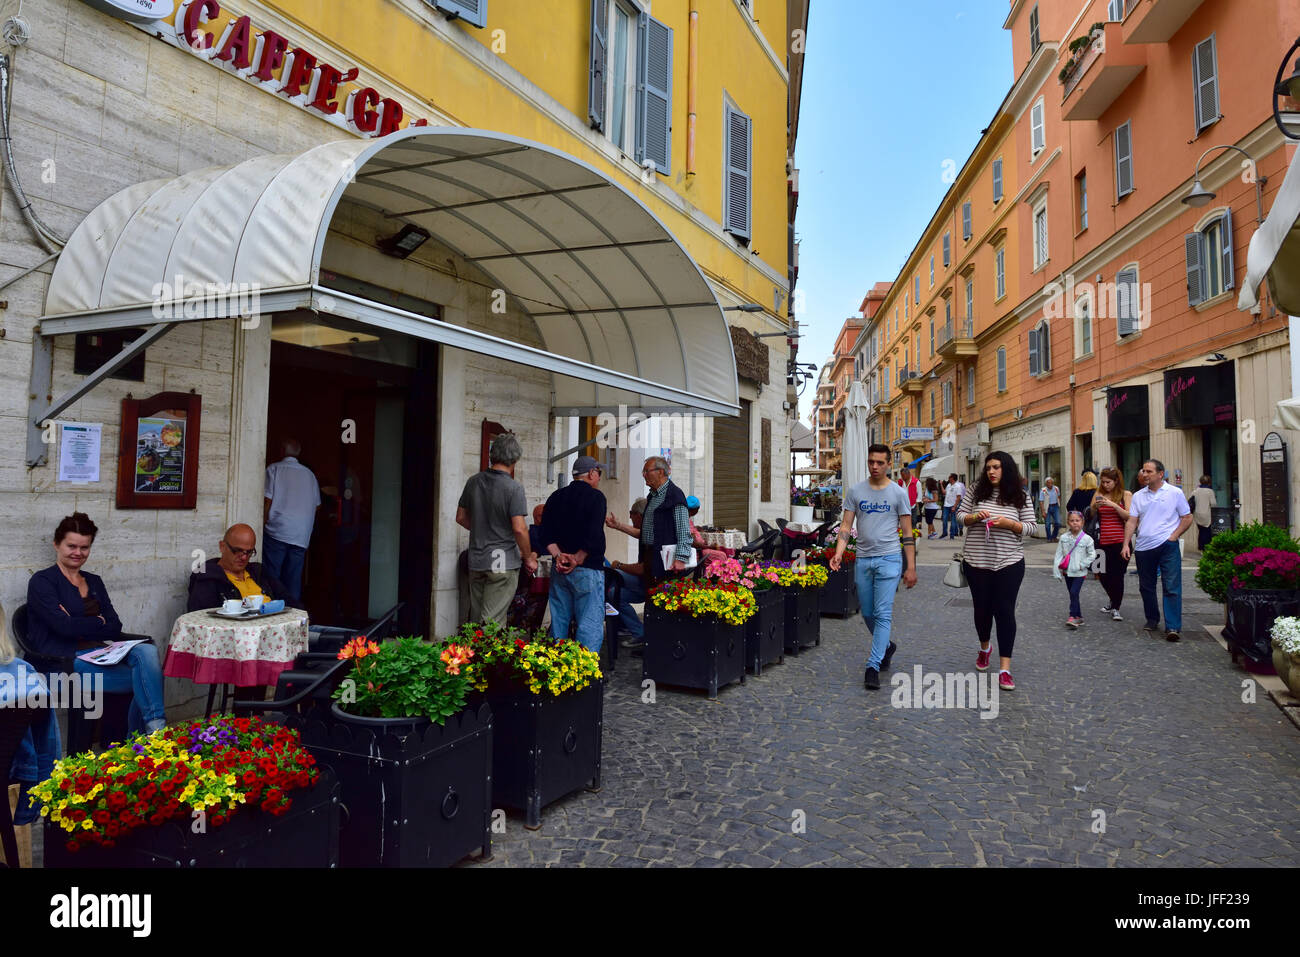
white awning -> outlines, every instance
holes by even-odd
[[[1238,301],[1239,310],[1251,310],[1258,304],[1257,288],[1266,277],[1271,295],[1280,310],[1291,315],[1300,315],[1300,205],[1300,150],[1296,151],[1282,184],[1276,195],[1268,217],[1252,238],[1249,248],[1246,275]]]
[[[945,478],[954,472],[953,464],[954,458],[951,454],[938,458],[932,458],[923,463],[918,477],[922,480],[931,477],[938,479]]]
[[[247,311],[248,289],[258,290],[261,313],[306,307],[553,372],[556,409],[606,409],[622,404],[647,411],[683,409],[718,415],[738,414],[738,387],[730,334],[716,296],[695,263],[661,221],[635,197],[591,166],[550,147],[489,131],[419,126],[376,140],[351,139],[326,143],[298,155],[263,155],[239,164],[131,186],[100,204],[76,229],[54,268],[40,330],[45,336],[158,323],[235,316]],[[479,269],[533,318],[543,341],[542,349],[321,286],[321,255],[336,212],[349,203],[384,215],[396,234],[406,223],[418,226]],[[162,304],[177,303],[161,320],[156,312],[160,288]],[[191,291],[173,289],[179,276]]]

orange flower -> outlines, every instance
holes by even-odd
[[[352,658],[354,653],[354,646],[350,643],[341,648],[336,657],[341,660]]]

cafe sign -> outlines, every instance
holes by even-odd
[[[175,8],[175,0],[83,0],[86,4],[111,16],[134,23],[148,23],[170,17]]]
[[[1172,369],[1164,372],[1164,392],[1165,426],[1170,429],[1234,425],[1236,412],[1235,395],[1235,372],[1232,362],[1213,365]]]

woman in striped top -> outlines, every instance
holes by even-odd
[[[1100,487],[1094,497],[1090,509],[1091,513],[1099,517],[1100,525],[1098,548],[1104,555],[1099,576],[1108,598],[1107,604],[1101,611],[1111,613],[1113,621],[1123,621],[1120,610],[1124,594],[1124,585],[1128,562],[1122,555],[1126,523],[1129,518],[1133,494],[1125,489],[1120,470],[1112,467],[1101,470]]]
[[[1016,687],[1009,670],[1016,633],[1015,604],[1025,573],[1023,538],[1032,535],[1036,527],[1033,504],[1024,488],[1014,459],[1004,452],[996,451],[987,455],[981,477],[966,492],[957,510],[958,521],[971,531],[964,536],[963,563],[973,602],[975,625],[980,645],[976,666],[979,671],[987,671],[990,661],[993,624],[996,620],[1000,660],[999,686],[1006,691]],[[983,524],[983,531],[973,527]]]

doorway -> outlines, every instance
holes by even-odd
[[[1232,427],[1208,427],[1202,429],[1203,472],[1210,475],[1216,499],[1216,505],[1235,505],[1240,502],[1238,454],[1236,439],[1236,429]],[[1189,482],[1199,483],[1199,476],[1189,476]]]
[[[1118,454],[1119,467],[1130,491],[1137,492],[1141,487],[1138,477],[1142,464],[1150,458],[1150,439],[1145,437],[1140,439],[1115,443]]]

